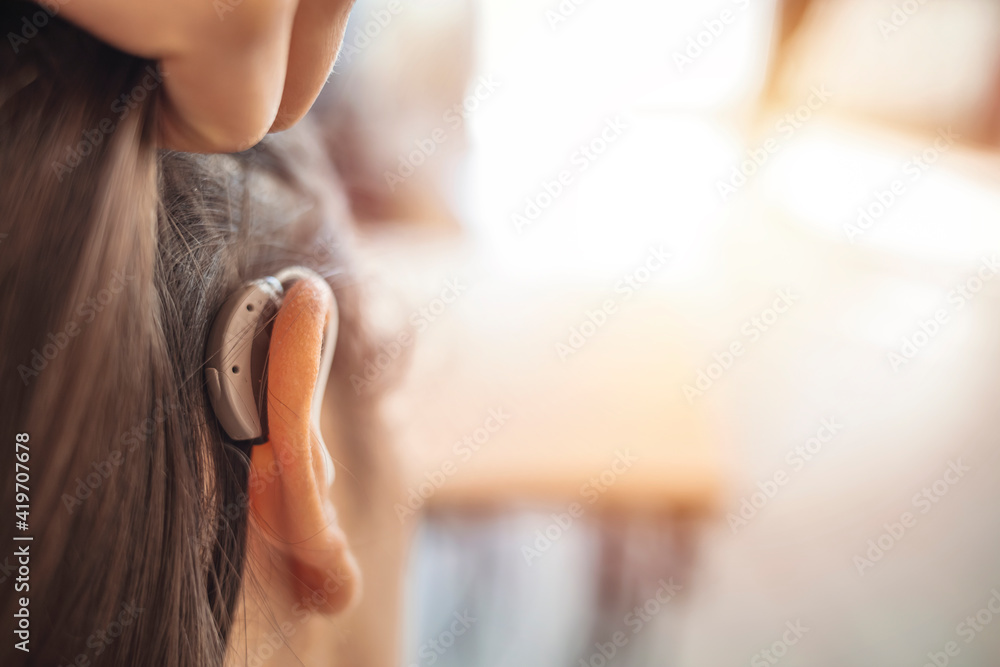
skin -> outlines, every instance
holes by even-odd
[[[123,0],[71,0],[59,6],[61,16],[125,52],[158,61],[164,76],[159,133],[162,146],[188,152],[235,152],[256,144],[267,132],[285,130],[303,117],[315,100],[330,73],[342,40],[352,0]]]
[[[315,395],[324,389],[317,385],[322,374],[320,353],[334,304],[332,292],[326,283],[313,277],[299,279],[290,290],[276,318],[270,345],[268,391],[269,442],[253,449],[251,463],[250,505],[255,527],[251,551],[274,553],[278,568],[260,568],[266,576],[277,570],[288,576],[283,586],[299,597],[323,589],[326,570],[341,571],[336,591],[325,596],[319,612],[338,612],[352,602],[358,590],[358,568],[339,523],[332,500],[333,468],[324,464],[328,449],[318,426],[319,417]]]
[[[323,396],[322,342],[335,301],[327,283],[305,277],[288,292],[274,324],[269,357],[269,442],[253,448],[251,467],[251,528],[248,540],[249,569],[226,659],[226,665],[354,665],[389,666],[397,664],[396,637],[406,535],[390,510],[399,484],[389,464],[364,496],[361,510],[356,492],[335,484],[322,459],[344,447],[335,437],[325,439],[319,425],[321,411],[328,422],[331,411]],[[61,5],[60,14],[118,49],[157,61],[163,74],[158,131],[161,146],[188,152],[234,152],[255,145],[267,132],[285,130],[303,117],[313,103],[329,75],[341,44],[352,0],[71,0]],[[361,572],[370,583],[361,597]]]
[[[396,636],[404,541],[400,524],[377,518],[394,516],[388,506],[375,513],[358,511],[357,500],[334,482],[332,468],[322,463],[330,451],[339,462],[342,443],[324,440],[319,417],[328,422],[330,396],[323,398],[323,341],[335,302],[328,284],[317,277],[301,278],[288,292],[277,315],[270,345],[268,398],[269,441],[252,449],[250,488],[251,524],[248,545],[249,574],[238,609],[226,665],[339,665],[362,664],[388,667],[396,664]],[[364,505],[392,503],[392,491],[383,490],[384,478],[373,481]],[[371,584],[361,597],[361,571]],[[362,547],[357,552],[349,546],[348,535]]]

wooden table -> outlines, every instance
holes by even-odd
[[[512,277],[475,254],[469,243],[437,238],[415,239],[389,235],[392,240],[366,239],[363,264],[376,278],[378,299],[374,310],[386,331],[403,333],[405,355],[393,364],[406,365],[401,381],[387,398],[386,413],[402,455],[414,505],[436,508],[525,505],[566,506],[575,502],[585,507],[662,511],[703,511],[712,508],[721,484],[722,466],[705,413],[686,399],[680,388],[695,378],[691,350],[668,294],[651,283],[628,299],[614,291],[615,283],[555,278],[544,281]],[[595,312],[610,298],[617,304],[600,327],[585,326],[588,311]],[[572,326],[592,334],[579,349],[567,355]],[[448,280],[458,278],[461,295],[445,290]],[[502,425],[488,418],[499,411],[509,416]],[[556,349],[559,342],[567,344],[562,355]]]

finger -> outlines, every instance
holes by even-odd
[[[67,3],[64,16],[113,46],[130,53],[160,61],[164,84],[160,134],[164,147],[193,152],[230,152],[248,148],[264,136],[277,114],[285,84],[291,34],[297,0],[221,0],[215,3],[202,0],[145,0],[141,3],[119,0],[89,0],[85,3]]]
[[[315,101],[330,74],[343,37],[353,0],[300,0],[295,17],[287,63],[288,67],[279,109],[270,131],[279,131],[292,126],[302,118]]]
[[[295,3],[289,1],[246,0],[219,17],[218,25],[203,24],[202,38],[193,40],[182,55],[162,58],[161,63],[166,83],[161,134],[164,145],[173,149],[197,152],[231,152],[245,149],[260,141],[276,117],[285,83]]]

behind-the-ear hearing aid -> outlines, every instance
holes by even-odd
[[[319,278],[316,273],[302,267],[291,267],[273,276],[245,283],[226,300],[220,309],[211,329],[206,350],[205,375],[211,405],[221,426],[232,440],[249,444],[259,444],[267,439],[267,364],[272,325],[286,291],[298,280],[307,276]],[[335,344],[339,320],[335,301],[328,320],[317,387],[325,387]],[[313,401],[318,404],[322,399],[322,391],[317,391]]]

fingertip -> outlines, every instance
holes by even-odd
[[[242,152],[258,144],[269,131],[266,121],[240,127],[233,125],[189,122],[165,101],[158,115],[157,145],[165,149],[181,152],[206,154]]]

